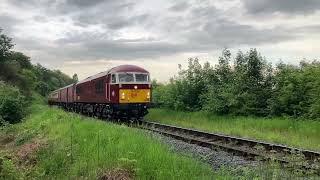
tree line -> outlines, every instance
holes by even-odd
[[[178,75],[170,79],[169,83],[163,84],[153,81],[153,101],[155,106],[184,111],[198,111],[200,110],[222,115],[260,116],[264,117],[269,116],[285,116],[309,118],[320,118],[320,62],[315,60],[313,62],[301,61],[299,65],[295,65],[285,64],[281,62],[274,67],[264,59],[256,49],[252,49],[245,53],[239,51],[233,60],[230,50],[226,49],[223,51],[218,64],[214,66],[207,62],[201,65],[198,58],[190,58],[188,61],[188,68],[182,69],[180,65]]]
[[[2,29],[0,29],[0,124],[4,122],[16,122],[21,120],[25,114],[25,111],[30,103],[34,93],[46,96],[49,92],[77,81],[77,77],[75,74],[73,79],[67,75],[58,70],[51,70],[46,68],[39,64],[34,65],[30,61],[30,57],[27,56],[20,52],[14,51],[12,49],[14,45],[11,38],[2,33]]]

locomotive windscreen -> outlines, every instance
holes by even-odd
[[[123,74],[120,74],[118,75],[119,79],[120,84],[122,82],[134,82],[134,75],[131,73],[127,73]]]
[[[148,82],[149,80],[148,75],[146,74],[135,74],[136,80],[136,82]]]

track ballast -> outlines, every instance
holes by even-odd
[[[264,160],[273,160],[279,162],[279,163],[288,165],[288,167],[300,168],[304,170],[309,170],[313,171],[317,174],[320,174],[320,152],[313,151],[300,149],[277,144],[270,143],[248,139],[213,133],[206,132],[192,129],[179,127],[171,125],[162,124],[154,122],[144,121],[139,121],[139,127],[145,129],[181,140],[185,141],[189,143],[195,144],[213,149],[226,151],[238,155],[243,156],[247,158],[252,159],[256,158]]]

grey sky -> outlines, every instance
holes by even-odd
[[[58,68],[70,75],[77,72],[81,78],[104,70],[118,64],[134,64],[142,66],[150,70],[154,78],[164,81],[177,72],[177,64],[186,64],[187,58],[196,56],[205,61],[209,61],[214,64],[222,49],[226,47],[231,49],[235,54],[239,48],[245,51],[251,48],[256,48],[270,61],[274,63],[280,60],[290,63],[298,63],[302,58],[313,59],[319,58],[320,42],[320,0],[258,0],[225,0],[219,1],[211,0],[174,0],[141,0],[137,1],[129,0],[88,0],[0,0],[0,26],[6,34],[14,38],[16,49],[30,56],[34,62],[39,62],[50,68]]]
[[[314,13],[319,10],[320,6],[320,1],[318,0],[244,0],[244,5],[248,12],[252,14],[256,14],[261,15],[265,14],[266,15],[270,13],[281,13],[293,15],[297,15],[302,14],[306,15],[309,14]]]

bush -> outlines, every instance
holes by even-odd
[[[6,84],[2,82],[0,82],[0,115],[4,121],[8,122],[9,123],[13,123],[20,122],[22,118],[23,118],[25,114],[25,109],[24,111],[25,105],[25,98],[16,87],[11,86]]]

